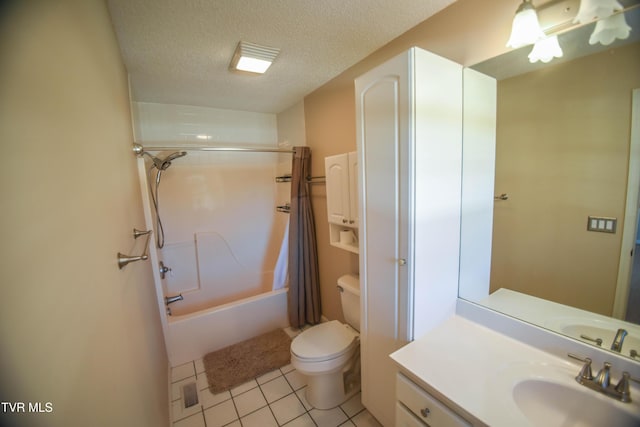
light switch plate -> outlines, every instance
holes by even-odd
[[[593,231],[609,233],[615,233],[617,226],[617,218],[604,217],[588,216],[587,229],[589,231]]]

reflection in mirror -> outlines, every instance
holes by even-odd
[[[640,181],[628,178],[635,173],[630,167],[630,150],[639,150],[630,141],[640,135],[632,135],[632,92],[640,87],[640,8],[634,8],[625,15],[633,36],[595,51],[588,41],[595,23],[559,35],[565,54],[561,60],[532,64],[527,59],[531,45],[495,58],[470,68],[497,79],[495,133],[495,179],[492,190],[497,197],[488,210],[464,209],[465,197],[474,197],[467,187],[473,179],[463,179],[463,226],[462,230],[460,296],[504,313],[606,349],[611,349],[621,328],[627,332],[620,353],[628,357],[640,350],[640,279],[626,280],[622,288],[618,283],[621,256],[633,258],[622,242],[626,232],[636,238],[638,209],[626,209],[628,193],[637,199]],[[471,235],[480,236],[467,225],[490,210],[494,215],[489,228],[491,259],[486,261],[487,278],[483,284],[473,272],[482,270],[479,249],[471,249]],[[614,319],[614,306],[622,294],[627,307],[626,321]],[[472,147],[465,117],[464,157]],[[463,176],[469,172],[465,163]]]

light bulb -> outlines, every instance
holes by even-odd
[[[589,39],[589,44],[594,45],[597,43],[604,45],[609,45],[616,39],[625,39],[629,37],[631,27],[627,23],[623,13],[621,13],[599,20],[596,24],[595,28]]]
[[[545,33],[541,30],[536,12],[530,0],[524,0],[516,12],[516,14],[513,19],[511,35],[507,43],[507,47],[516,48],[535,43],[537,41],[545,37]]]
[[[548,63],[554,58],[559,58],[563,56],[563,52],[559,44],[558,40],[557,35],[552,36],[536,42],[531,52],[528,56],[530,62],[533,63],[540,61],[544,63]]]

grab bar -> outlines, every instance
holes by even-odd
[[[146,235],[147,237],[144,250],[141,256],[136,256],[126,255],[118,252],[117,257],[119,269],[123,269],[126,265],[132,262],[148,259],[148,251],[151,233],[152,233],[152,230],[142,231],[134,228],[133,233],[134,239],[137,239],[138,237]]]

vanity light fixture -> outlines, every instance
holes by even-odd
[[[589,44],[594,45],[598,43],[606,46],[612,43],[615,39],[619,39],[623,40],[629,37],[631,28],[627,23],[623,13],[618,13],[600,20],[597,22],[594,30],[589,39]]]
[[[271,65],[281,50],[277,48],[269,47],[247,42],[240,41],[237,46],[230,64],[230,69],[234,71],[242,71],[260,74],[264,73]]]
[[[575,18],[559,22],[553,18],[548,17],[564,18],[555,11],[562,10],[566,13],[574,9],[573,4],[578,1],[559,0],[549,1],[537,9],[533,5],[531,0],[523,0],[517,10],[513,20],[511,36],[506,46],[516,49],[531,44],[535,45],[528,57],[531,63],[539,61],[548,62],[554,58],[562,57],[563,53],[558,41],[558,34],[565,32],[567,29],[596,21],[595,28],[590,37],[589,44],[594,45],[598,43],[607,46],[617,39],[625,39],[629,37],[631,29],[625,20],[624,12],[637,6],[626,8],[617,0],[579,0],[579,8]],[[538,17],[539,10],[547,32],[543,30]]]
[[[580,6],[577,14],[573,21],[575,23],[588,23],[595,19],[599,19],[606,18],[612,15],[615,11],[619,11],[623,10],[623,6],[616,0],[580,0]]]
[[[593,45],[599,43],[603,45],[609,45],[616,39],[624,39],[628,38],[631,28],[627,24],[626,20],[623,13],[624,7],[616,0],[581,0],[579,11],[573,22],[576,23],[588,23],[596,19],[597,21],[595,28],[589,39],[589,44]]]
[[[530,62],[533,63],[540,61],[546,64],[554,58],[559,58],[563,56],[563,52],[559,44],[557,35],[553,35],[536,42],[531,52],[528,56]]]
[[[546,63],[556,57],[563,57],[563,52],[558,41],[557,35],[547,37],[539,24],[537,13],[533,5],[531,0],[524,0],[518,8],[512,24],[512,32],[509,40],[507,44],[508,47],[517,48],[531,44],[535,44],[532,50],[528,57],[530,62],[533,63],[540,61]]]
[[[512,30],[511,35],[507,43],[507,47],[518,48],[529,44],[533,44],[546,37],[540,26],[535,8],[532,3],[532,0],[524,0],[517,10],[512,25]]]

